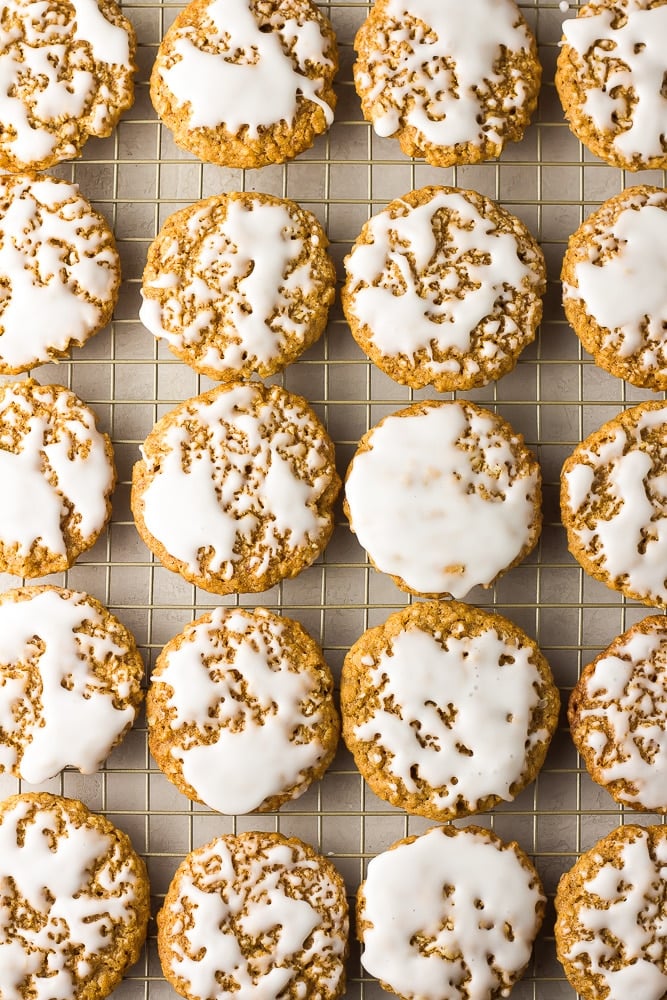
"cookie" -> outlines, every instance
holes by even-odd
[[[439,392],[482,386],[513,369],[523,348],[533,340],[542,314],[542,296],[546,288],[545,262],[540,248],[521,221],[478,192],[444,187],[427,187],[395,200],[366,223],[345,262],[346,280],[341,294],[345,316],[358,345],[382,371],[398,382],[417,389],[432,384]]]
[[[354,66],[354,79],[365,119],[371,122],[378,137],[396,137],[405,155],[419,157],[436,166],[477,163],[500,155],[506,143],[520,141],[536,107],[542,73],[535,40],[514,0],[473,0],[463,8],[457,0],[377,0],[353,43],[358,56]]]
[[[142,446],[142,458],[133,469],[131,504],[139,534],[164,565],[205,590],[221,594],[265,591],[284,578],[295,576],[313,562],[325,547],[333,530],[333,505],[340,489],[332,441],[306,400],[277,386],[230,383],[183,402],[159,420]]]
[[[573,133],[594,154],[612,166],[631,170],[667,168],[667,94],[664,83],[665,64],[663,42],[667,29],[667,0],[594,0],[578,8],[576,17],[565,21],[555,80],[565,116]]]
[[[662,1000],[667,990],[667,950],[665,936],[667,917],[667,827],[626,825],[612,831],[578,859],[573,868],[560,879],[555,901],[557,916],[555,931],[557,955],[571,984],[583,1000],[609,1000],[635,996],[644,1000]]]
[[[35,366],[66,357],[71,346],[80,347],[111,320],[120,285],[120,262],[113,235],[106,221],[79,192],[78,185],[47,176],[22,174],[0,176],[0,284],[2,291],[0,302],[0,374],[20,374]]]
[[[570,697],[568,715],[572,738],[592,778],[606,788],[618,803],[645,811],[667,812],[667,695],[665,685],[667,662],[667,619],[661,616],[646,618],[616,638],[609,647],[585,667]]]
[[[373,565],[381,572],[391,575],[398,587],[413,594],[462,598],[475,586],[490,587],[497,578],[522,560],[536,545],[541,529],[541,475],[538,463],[519,435],[499,416],[468,401],[421,401],[384,418],[363,436],[347,472],[344,508],[352,529]]]
[[[0,480],[4,487],[0,492],[0,571],[31,578],[63,571],[73,564],[81,553],[92,547],[104,529],[111,514],[111,496],[116,480],[112,446],[108,436],[98,430],[94,412],[70,390],[60,385],[42,385],[31,379],[6,383],[0,387]]]
[[[219,608],[192,623],[165,646],[156,662],[147,699],[148,746],[159,767],[184,795],[223,813],[234,814],[273,810],[304,793],[313,781],[321,778],[336,753],[340,726],[333,700],[333,678],[318,645],[298,623],[259,607],[247,612],[237,608]]]
[[[105,137],[110,135],[120,116],[133,103],[136,42],[135,30],[114,0],[67,0],[56,7],[36,0],[9,0],[3,7],[0,42],[0,169],[14,172],[40,170],[80,155],[84,144],[90,136]]]
[[[165,340],[172,352],[198,372],[221,381],[250,378],[254,373],[265,379],[293,361],[319,338],[325,327],[329,308],[335,296],[335,268],[327,253],[328,240],[319,222],[311,213],[288,200],[264,194],[238,192],[209,198],[170,215],[149,250],[143,281],[140,318],[146,328],[157,337]]]
[[[336,99],[332,83],[338,68],[337,42],[330,21],[311,0],[192,0],[177,16],[161,43],[150,81],[151,100],[160,118],[173,133],[175,143],[206,162],[237,168],[255,168],[288,160],[312,146],[315,139],[332,125]]]
[[[602,369],[639,387],[661,391],[667,389],[667,294],[664,288],[664,274],[667,267],[667,192],[661,188],[640,185],[628,189],[608,200],[582,224],[569,241],[562,268],[563,302],[566,316],[586,349]]]
[[[105,608],[90,595],[53,586],[32,586],[9,590],[0,596],[0,773],[7,771],[30,783],[42,783],[69,765],[86,774],[95,773],[134,722],[142,700],[143,663],[131,633]]]
[[[278,833],[248,832],[222,836],[190,853],[177,870],[158,916],[158,949],[164,975],[177,993],[189,1000],[205,1000],[212,997],[256,995],[268,1000],[290,997],[334,1000],[345,991],[345,963],[348,947],[348,909],[343,880],[332,864],[296,837],[288,839]]]
[[[546,900],[536,869],[516,843],[505,843],[493,833],[475,826],[463,828],[444,826],[401,840],[369,862],[366,880],[359,888],[357,899],[357,934],[363,946],[361,961],[366,971],[379,979],[383,988],[406,1000],[494,1000],[508,995],[512,986],[522,975],[530,959],[533,942],[542,922]]]
[[[558,721],[559,695],[549,667],[535,642],[507,619],[458,602],[417,603],[391,615],[383,625],[367,630],[346,655],[341,676],[341,706],[344,738],[361,773],[376,795],[409,812],[443,821],[490,809],[502,801],[511,801],[538,775]]]
[[[667,491],[664,473],[667,460],[667,402],[660,400],[641,403],[621,413],[582,442],[564,464],[561,476],[561,516],[567,532],[568,548],[586,572],[609,587],[645,604],[662,607],[667,605]]]
[[[0,804],[0,966],[2,970],[2,996],[8,1000],[31,998],[59,1000],[102,1000],[111,993],[138,958],[145,939],[150,905],[148,877],[144,863],[134,850],[128,837],[104,817],[91,813],[82,802],[45,793],[12,796]]]

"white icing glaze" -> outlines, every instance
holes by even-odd
[[[321,718],[313,673],[300,670],[284,641],[281,621],[262,608],[252,613],[218,609],[211,614],[211,621],[197,623],[185,631],[187,641],[170,652],[165,669],[153,676],[153,683],[171,687],[171,694],[164,697],[167,708],[175,711],[170,725],[175,732],[194,725],[207,742],[198,744],[193,736],[182,732],[180,745],[172,748],[172,755],[181,762],[183,776],[207,805],[223,813],[242,814],[257,808],[266,799],[294,787],[294,798],[306,789],[303,772],[321,760],[324,749],[314,730]]]
[[[174,241],[163,253],[159,278],[147,285],[147,289],[169,289],[168,297],[159,299],[145,296],[140,312],[140,320],[157,337],[163,337],[170,345],[182,350],[193,344],[215,336],[216,327],[224,331],[225,343],[211,342],[202,363],[219,370],[244,367],[250,357],[256,363],[269,364],[292,338],[302,339],[308,325],[307,311],[289,312],[296,292],[308,296],[315,288],[310,261],[296,263],[304,248],[304,238],[298,234],[299,226],[286,205],[257,202],[251,205],[239,199],[229,199],[224,223],[211,218],[216,206],[203,207],[190,221],[181,244]],[[194,262],[191,252],[185,265],[181,256],[187,243],[195,250]]]
[[[379,855],[370,861],[364,891],[362,918],[364,925],[362,965],[402,996],[431,1000],[487,1000],[490,995],[506,996],[513,980],[528,962],[537,926],[536,907],[545,897],[511,849],[502,850],[479,834],[463,830],[448,838],[442,828],[434,828],[416,839]],[[510,941],[504,932],[506,923],[514,932]],[[484,908],[474,905],[481,900]]]
[[[195,573],[198,569],[202,550],[211,552],[209,570],[230,578],[238,561],[237,539],[253,540],[253,553],[243,567],[259,577],[266,571],[271,556],[282,549],[295,550],[317,537],[329,521],[317,512],[316,503],[331,481],[318,445],[322,444],[312,418],[284,391],[274,387],[272,399],[258,405],[259,388],[248,384],[189,401],[180,408],[179,417],[164,433],[166,453],[154,459],[145,455],[147,470],[154,476],[143,493],[145,523],[150,533]],[[204,428],[208,438],[208,449],[196,451],[193,444],[193,426]],[[310,480],[298,476],[296,462],[307,464]],[[193,455],[187,472],[183,470],[182,457],[184,453]]]
[[[460,143],[481,144],[485,138],[493,142],[501,142],[506,121],[523,106],[526,96],[525,86],[517,72],[513,76],[513,95],[500,102],[494,95],[494,90],[503,80],[503,75],[494,69],[494,64],[501,59],[502,49],[512,54],[530,48],[530,34],[525,24],[518,24],[519,11],[511,0],[469,0],[463,17],[459,0],[388,0],[383,9],[384,18],[390,23],[383,35],[383,47],[369,56],[369,73],[357,72],[358,82],[367,93],[364,98],[368,103],[379,102],[381,110],[374,111],[373,127],[379,136],[392,136],[403,123],[412,126],[431,144],[448,147]],[[396,72],[387,63],[386,54],[400,52],[400,60]]]
[[[502,303],[505,322],[494,353],[500,360],[525,335],[506,306],[517,297],[517,290],[527,291],[539,284],[539,272],[519,259],[517,239],[513,234],[501,232],[491,220],[484,219],[476,207],[459,192],[443,190],[422,206],[410,207],[406,202],[404,213],[393,219],[386,210],[369,220],[372,243],[357,243],[346,261],[349,293],[354,297],[353,313],[369,330],[369,336],[382,353],[390,356],[420,354],[420,366],[435,374],[451,371],[452,359],[436,360],[433,350],[469,352],[472,334],[480,325],[480,335],[495,338],[499,328],[498,307]],[[448,228],[444,248],[436,246],[436,213],[447,220]]]
[[[664,839],[658,841],[655,861],[649,853],[649,838],[646,830],[639,830],[633,840],[627,840],[621,849],[620,863],[605,862],[594,877],[583,883],[584,890],[598,899],[597,905],[580,905],[576,911],[576,917],[586,936],[574,944],[566,954],[570,961],[585,968],[586,974],[600,976],[609,991],[608,997],[639,997],[643,1000],[661,1000],[667,990],[667,973],[665,969],[665,930],[667,923],[664,904],[667,855]],[[611,964],[619,957],[623,965],[616,971]]]
[[[510,787],[524,772],[526,754],[539,742],[549,737],[545,729],[529,732],[533,714],[540,701],[537,688],[541,683],[539,671],[531,662],[531,649],[503,639],[491,627],[476,637],[446,637],[446,649],[433,635],[414,627],[397,635],[369,672],[379,707],[354,731],[355,738],[372,743],[367,749],[369,761],[383,761],[384,779],[400,779],[409,793],[424,792],[423,782],[430,786],[429,801],[440,810],[455,807],[460,796],[473,808],[483,798],[492,794],[511,801]],[[378,755],[376,745],[389,753]]]
[[[563,32],[566,43],[595,68],[596,78],[602,83],[586,90],[583,109],[598,130],[607,133],[616,151],[626,158],[640,157],[646,159],[665,155],[659,139],[667,134],[667,101],[663,95],[664,53],[663,41],[667,33],[667,5],[648,7],[649,0],[626,0],[620,7],[606,6],[590,16],[580,16],[564,21]],[[625,115],[627,94],[632,93],[636,103],[631,107],[631,126],[620,131],[614,117],[618,114]],[[612,28],[619,8],[624,12],[624,23]]]
[[[50,590],[33,594],[29,600],[6,601],[0,605],[0,737],[17,738],[26,741],[19,758],[14,748],[4,747],[2,763],[8,769],[18,762],[21,778],[35,784],[47,780],[69,764],[85,773],[96,772],[123,731],[134,721],[135,711],[132,706],[114,708],[114,699],[127,697],[130,685],[119,661],[129,652],[104,633],[103,617],[87,600],[85,594]],[[100,680],[93,670],[94,663],[114,664],[119,673],[117,683],[113,686]],[[80,631],[85,621],[103,633],[91,637]]]
[[[20,555],[28,555],[33,544],[38,540],[52,553],[63,555],[67,552],[60,521],[67,514],[66,499],[79,515],[77,529],[84,539],[99,532],[107,519],[106,496],[113,486],[114,474],[106,454],[103,437],[96,428],[93,413],[70,391],[32,384],[31,392],[52,409],[54,416],[36,415],[32,402],[22,393],[23,382],[8,384],[0,403],[0,482],[11,484],[11,488],[0,490],[0,541],[8,547],[17,543]],[[66,425],[56,437],[54,433],[57,415]],[[69,416],[68,412],[73,405],[77,407],[75,416]],[[49,481],[49,475],[56,475],[57,486]],[[25,422],[26,431],[19,431],[19,421]],[[9,450],[17,436],[17,451]]]
[[[356,453],[345,484],[351,524],[360,542],[380,571],[401,577],[410,588],[421,593],[448,593],[460,599],[475,585],[488,584],[513,561],[530,539],[530,526],[535,516],[532,498],[539,483],[538,475],[519,477],[511,439],[500,432],[490,413],[474,411],[460,401],[429,407],[425,412],[404,417],[394,413],[372,431],[370,451]],[[480,459],[486,461],[491,471],[477,467]],[[472,444],[472,436],[479,437],[480,444]],[[472,445],[467,451],[462,442]]]
[[[65,961],[74,953],[77,975],[84,975],[94,959],[109,948],[111,932],[117,924],[131,918],[135,899],[136,878],[127,862],[121,862],[119,846],[111,837],[90,827],[75,825],[60,808],[42,808],[32,817],[30,803],[22,799],[4,814],[0,826],[0,968],[3,1000],[23,1000],[27,994],[34,1000],[69,1000],[80,994],[81,983],[75,979]],[[22,912],[29,913],[28,907],[34,908],[35,917],[18,924],[12,918],[9,905],[14,894],[25,900]],[[96,890],[98,885],[103,889],[102,897]]]
[[[0,303],[0,360],[10,367],[26,369],[36,363],[45,363],[49,358],[49,349],[63,351],[72,340],[84,342],[99,326],[103,307],[110,299],[114,290],[119,263],[117,254],[86,199],[81,196],[77,185],[45,177],[35,180],[25,176],[0,178],[0,201],[4,204],[0,226],[0,275],[3,281]]]
[[[277,23],[271,31],[262,31],[248,0],[210,0],[206,8],[207,29],[204,37],[209,50],[204,50],[192,40],[197,38],[190,27],[184,27],[168,38],[174,59],[171,65],[159,65],[159,73],[179,105],[187,106],[189,128],[216,128],[223,125],[230,133],[238,133],[245,125],[248,138],[257,139],[260,128],[267,128],[281,121],[294,122],[301,97],[322,108],[328,127],[333,122],[333,110],[319,95],[325,83],[322,76],[310,80],[306,74],[307,63],[330,68],[332,62],[325,54],[328,43],[315,20],[300,20],[278,11]],[[286,54],[285,48],[291,49],[291,55]]]

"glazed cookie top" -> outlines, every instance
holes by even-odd
[[[362,348],[394,378],[415,386],[434,383],[441,391],[487,383],[512,367],[519,352],[532,340],[542,312],[541,296],[545,289],[544,256],[524,225],[489,199],[473,191],[430,186],[396,200],[367,222],[345,263],[347,278],[342,294],[346,316]]]
[[[106,222],[80,193],[77,185],[51,177],[23,174],[15,176],[0,176],[0,277],[3,293],[0,303],[0,372],[17,374],[64,352],[72,342],[80,346],[110,319],[120,283],[120,262],[111,230]]]
[[[260,808],[275,797],[296,798],[309,786],[309,772],[333,754],[338,728],[332,701],[333,679],[316,645],[298,624],[261,608],[248,611],[220,608],[191,624],[163,649],[153,673],[147,711],[152,752],[161,756],[166,749],[177,762],[182,778],[197,799],[225,814],[241,814]],[[170,731],[166,734],[155,724],[160,710],[165,711]]]
[[[563,962],[569,979],[585,997],[608,998],[637,996],[645,1000],[661,1000],[667,990],[667,950],[663,928],[667,917],[666,895],[667,881],[667,827],[626,825],[613,831],[580,858],[572,870],[561,878],[556,899],[557,912],[556,940],[559,959]]]
[[[545,899],[537,872],[515,843],[507,844],[490,832],[473,826],[464,829],[437,827],[420,836],[401,841],[369,861],[367,878],[360,888],[358,900],[358,928],[363,947],[362,960],[363,967],[401,997],[425,1000],[481,1000],[508,995],[512,984],[520,977],[530,958],[533,941],[542,922]]]
[[[171,215],[149,250],[143,281],[140,321],[157,337],[164,338],[176,354],[199,371],[217,379],[249,378],[254,372],[265,378],[296,357],[321,334],[334,293],[336,271],[326,252],[327,239],[316,217],[291,201],[267,195],[239,192],[210,198]]]
[[[488,586],[535,546],[541,526],[541,474],[537,463],[519,435],[500,417],[467,401],[428,401],[417,403],[382,420],[364,436],[347,472],[345,505],[352,529],[378,570],[393,575],[399,585],[412,592],[435,596],[446,594],[461,598],[475,585]]]
[[[578,446],[564,465],[561,480],[561,509],[571,551],[589,572],[610,586],[644,603],[662,606],[667,603],[667,583],[665,579],[667,560],[667,519],[665,515],[667,488],[664,471],[667,458],[667,402],[655,401],[638,404],[607,423]]]
[[[15,796],[0,804],[0,883],[4,886],[0,915],[0,954],[2,961],[2,1000],[22,1000],[28,996],[37,1000],[76,1000],[80,997],[106,996],[121,978],[126,966],[135,961],[144,939],[149,912],[149,892],[144,863],[135,854],[127,837],[104,818],[90,814],[82,803],[44,793]],[[99,977],[96,994],[89,987]]]
[[[90,547],[104,528],[109,514],[109,497],[116,482],[110,440],[97,429],[94,414],[73,392],[59,385],[41,385],[28,378],[23,381],[7,383],[0,388],[0,480],[10,487],[0,490],[0,559],[7,571],[29,576],[38,576],[66,568],[80,552]]]
[[[180,994],[193,1000],[255,994],[266,1000],[287,996],[333,1000],[344,991],[348,925],[348,915],[344,884],[334,867],[301,841],[274,833],[249,832],[237,836],[225,835],[190,853],[177,871],[158,917],[158,945],[164,973]]]
[[[65,0],[57,6],[32,0],[8,0],[3,9],[3,19],[0,31],[0,72],[3,82],[0,95],[0,120],[5,126],[0,137],[0,167],[14,171],[42,169],[78,155],[89,135],[108,136],[122,111],[131,106],[133,99],[134,54],[136,46],[134,29],[113,0]]]
[[[95,772],[134,721],[142,696],[143,665],[132,636],[102,605],[88,595],[55,587],[26,587],[5,592],[0,599],[0,772],[6,770],[31,783],[44,782],[69,764],[86,774]]]
[[[665,688],[665,677],[667,666],[667,620],[663,617],[649,617],[620,636],[584,670],[572,694],[569,710],[572,737],[594,778],[607,786],[617,800],[634,808],[656,811],[667,811],[667,694]]]
[[[593,152],[613,165],[631,169],[658,168],[667,164],[667,97],[664,86],[664,55],[662,42],[667,32],[667,6],[664,0],[600,0],[579,7],[576,18],[567,19],[563,25],[564,42],[559,55],[556,82],[574,131]]]
[[[133,509],[140,530],[161,557],[176,563],[174,568],[206,589],[221,587],[221,592],[262,590],[310,565],[327,541],[333,526],[332,506],[340,485],[334,466],[333,444],[305,400],[278,387],[254,383],[223,386],[182,403],[158,422],[142,447],[143,461],[134,466]]]

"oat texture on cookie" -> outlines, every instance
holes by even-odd
[[[219,608],[197,620],[164,646],[153,671],[147,699],[148,745],[159,766],[185,795],[225,814],[272,810],[304,793],[314,779],[321,777],[336,752],[340,725],[333,700],[333,678],[319,647],[298,623],[259,607],[250,611]]]
[[[542,923],[546,899],[536,869],[516,843],[506,843],[489,831],[473,826],[464,828],[436,827],[421,835],[401,840],[369,862],[366,880],[359,888],[357,899],[357,934],[363,946],[361,965],[387,989],[405,1000],[489,1000],[508,996],[513,985],[522,975],[530,959],[533,942]]]
[[[105,527],[111,512],[110,499],[116,480],[110,437],[98,430],[94,412],[70,390],[58,385],[42,385],[31,379],[6,383],[0,389],[0,481],[4,484],[0,494],[0,570],[31,578],[66,570],[81,553],[93,545]]]
[[[10,1000],[102,1000],[114,990],[129,967],[137,961],[146,936],[150,904],[148,880],[145,865],[133,849],[128,837],[104,818],[89,812],[81,802],[45,793],[16,795],[0,803],[0,884],[3,888],[0,909],[0,961],[2,998]]]
[[[667,94],[664,80],[665,66],[663,41],[667,32],[667,0],[594,0],[578,8],[577,17],[566,20],[563,25],[563,40],[557,63],[556,84],[565,115],[573,132],[594,154],[613,166],[631,170],[665,168],[667,164]]]
[[[262,194],[236,192],[206,199],[171,215],[149,249],[143,280],[140,319],[150,332],[167,343],[174,354],[199,372],[222,382],[256,375],[265,378],[285,367],[321,336],[335,292],[335,268],[326,251],[328,241],[320,222],[310,213],[290,200]]]
[[[355,340],[376,365],[396,381],[418,389],[432,383],[438,391],[472,388],[500,377],[514,367],[520,353],[533,339],[542,314],[542,296],[546,288],[545,263],[540,248],[521,221],[478,192],[444,187],[427,187],[395,200],[367,222],[345,262],[346,280],[342,293],[343,308]]]
[[[0,169],[15,171],[40,170],[80,155],[82,147],[90,136],[109,136],[123,111],[133,104],[136,40],[134,29],[114,0],[64,0],[60,2],[33,0],[10,0],[3,6],[0,39]]]
[[[151,77],[150,93],[156,112],[173,133],[177,144],[205,161],[232,167],[252,168],[282,162],[303,152],[332,124],[336,99],[332,83],[338,67],[337,44],[331,23],[312,0],[191,0],[168,30],[160,46]]]
[[[475,586],[489,587],[499,576],[522,560],[535,546],[541,530],[541,476],[539,465],[523,440],[503,418],[468,401],[422,401],[383,419],[363,437],[347,472],[344,507],[352,529],[377,570],[391,575],[398,586],[410,592],[435,597],[445,595],[462,598]]]
[[[300,840],[275,833],[250,832],[223,836],[189,854],[176,872],[158,916],[158,947],[164,975],[177,992],[188,1000],[204,1000],[211,997],[260,996],[265,1000],[293,997],[334,1000],[345,992],[345,964],[348,948],[348,911],[344,882],[332,864]]]
[[[420,157],[437,166],[472,163],[499,156],[507,142],[521,140],[537,102],[542,73],[535,40],[514,0],[474,0],[462,6],[459,0],[377,0],[354,40],[358,57],[354,67],[355,84],[365,116],[380,137],[396,136],[405,155]]]
[[[637,404],[605,424],[578,446],[564,464],[561,476],[561,512],[570,551],[588,573],[611,588],[646,604],[661,607],[667,605],[667,484],[665,480],[665,464],[667,460],[667,404],[663,400]]]
[[[262,591],[310,566],[325,547],[333,530],[333,505],[340,488],[332,441],[307,401],[281,388],[257,383],[231,383],[184,402],[159,420],[142,446],[142,459],[134,466],[131,504],[139,534],[164,565],[207,590],[220,594]]]

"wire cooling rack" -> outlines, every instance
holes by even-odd
[[[135,633],[149,668],[163,644],[195,616],[220,603],[238,603],[201,592],[155,563],[135,532],[129,508],[129,481],[139,445],[161,412],[211,385],[158,346],[137,320],[140,280],[148,246],[167,214],[204,196],[231,190],[255,190],[291,197],[313,211],[326,226],[338,267],[367,217],[406,191],[432,182],[472,187],[494,198],[525,221],[544,249],[550,272],[544,319],[537,342],[524,353],[515,371],[495,385],[467,394],[508,418],[538,453],[545,479],[545,526],[538,550],[489,591],[473,591],[469,602],[503,612],[539,641],[566,699],[582,665],[646,612],[586,577],[568,554],[558,512],[558,477],[562,461],[580,439],[626,405],[650,396],[596,369],[563,319],[558,271],[567,237],[597,204],[634,182],[665,184],[661,171],[628,176],[597,161],[582,149],[565,125],[552,80],[563,15],[555,2],[521,4],[536,33],[545,73],[539,109],[523,142],[506,150],[500,162],[449,169],[431,168],[403,157],[396,142],[378,139],[362,118],[352,82],[353,37],[369,6],[363,1],[321,3],[337,30],[341,54],[337,116],[330,133],[293,163],[244,172],[204,165],[178,150],[154,116],[147,83],[158,43],[180,6],[133,2],[124,5],[139,34],[137,103],[108,140],[90,140],[82,159],[54,172],[74,181],[114,225],[125,277],[113,324],[65,363],[36,370],[39,381],[66,383],[95,408],[115,447],[119,476],[110,531],[72,570],[49,581],[89,591],[109,606]],[[142,720],[97,776],[66,772],[43,788],[79,798],[126,830],[148,863],[156,912],[176,866],[188,850],[223,832],[263,828],[301,837],[329,856],[346,878],[351,899],[370,858],[402,836],[422,831],[432,824],[391,808],[369,792],[342,746],[325,779],[279,813],[227,818],[190,803],[167,782],[150,758]],[[561,726],[539,779],[514,802],[473,820],[517,841],[534,857],[551,901],[559,877],[585,848],[624,819],[623,811],[582,772],[566,728]],[[339,511],[335,533],[324,557],[302,575],[262,595],[240,598],[242,606],[264,604],[298,619],[321,643],[336,675],[347,649],[367,627],[379,623],[408,599],[369,565]],[[281,377],[284,386],[307,397],[329,426],[343,474],[360,436],[381,417],[433,392],[410,393],[377,371],[357,349],[336,305],[325,337]],[[574,995],[555,959],[551,906],[526,976],[512,994],[518,1000],[556,1000]],[[152,928],[146,953],[113,995],[119,1000],[159,1000],[176,995],[161,975]],[[386,994],[362,971],[353,945],[347,998],[373,1000]],[[18,791],[15,780],[1,777],[0,794]],[[2,577],[2,587],[16,586],[16,578]],[[632,812],[631,820],[658,821]]]

